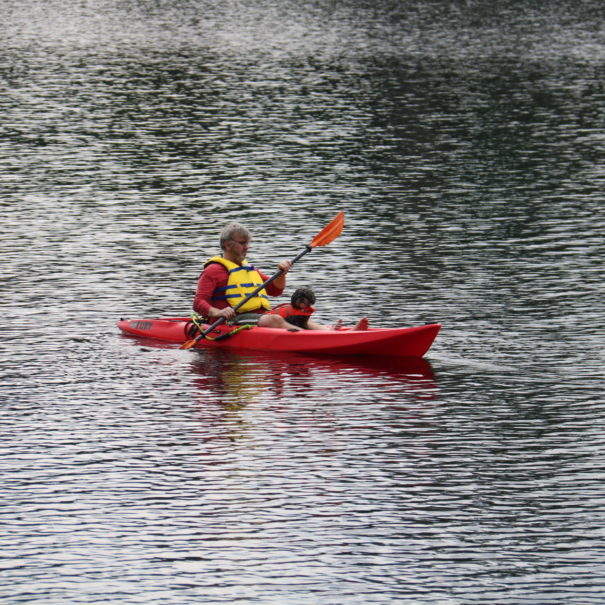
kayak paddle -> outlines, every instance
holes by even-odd
[[[344,225],[344,212],[340,211],[333,220],[320,231],[313,239],[310,244],[291,261],[292,266],[306,254],[316,247],[324,246],[330,243],[339,236],[343,229]],[[279,269],[272,276],[250,293],[234,307],[235,312],[247,302],[276,279],[283,274],[283,270]],[[196,337],[185,342],[179,349],[190,349],[214,329],[225,321],[225,317],[221,317]]]

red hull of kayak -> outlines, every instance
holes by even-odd
[[[404,328],[373,328],[363,331],[340,330],[336,331],[322,331],[306,330],[295,332],[280,329],[257,327],[242,330],[233,335],[218,341],[203,339],[196,344],[196,348],[220,347],[266,351],[336,355],[373,355],[407,357],[421,357],[426,354],[440,330],[440,324],[428,324],[423,326]],[[125,334],[150,339],[181,344],[190,339],[192,324],[189,318],[172,318],[121,320],[116,325]],[[208,336],[214,338],[231,331],[232,327],[223,324],[214,329]]]

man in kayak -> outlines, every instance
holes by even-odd
[[[315,304],[316,298],[312,289],[307,287],[297,288],[292,295],[290,303],[286,303],[279,305],[267,313],[272,314],[276,314],[284,318],[287,322],[303,329],[320,330],[338,330],[342,329],[342,321],[339,319],[333,327],[317,323],[311,317],[316,309],[311,305]],[[365,330],[369,327],[367,318],[362,318],[352,330]]]
[[[220,246],[223,254],[214,256],[205,263],[204,268],[198,280],[197,289],[193,304],[194,311],[211,321],[223,317],[230,323],[255,323],[259,326],[295,330],[301,329],[279,315],[265,313],[271,309],[268,297],[282,295],[286,285],[286,275],[291,267],[291,261],[283,260],[276,266],[284,272],[264,289],[262,289],[235,312],[234,308],[269,277],[248,263],[246,257],[251,236],[247,228],[240,223],[232,222],[223,228],[220,235]]]

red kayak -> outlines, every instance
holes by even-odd
[[[362,331],[355,331],[348,329],[330,331],[304,330],[293,332],[287,330],[254,326],[250,327],[232,326],[222,324],[213,329],[207,336],[196,343],[196,348],[223,347],[279,352],[337,355],[373,355],[404,357],[422,357],[428,351],[441,328],[441,324],[428,324],[416,327],[400,328],[372,328]],[[197,334],[195,325],[188,317],[121,320],[116,325],[126,335],[179,344],[185,343]],[[209,325],[203,325],[202,329],[208,329]]]

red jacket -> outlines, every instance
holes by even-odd
[[[302,309],[298,309],[289,303],[285,303],[276,307],[267,313],[277,314],[284,318],[287,322],[307,330],[307,324],[309,318],[316,309],[310,306]]]

